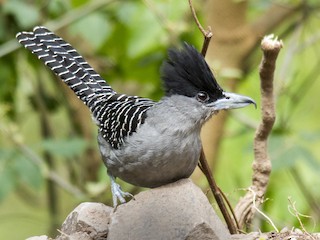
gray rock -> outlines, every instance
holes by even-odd
[[[198,239],[205,240],[209,240],[222,239],[217,236],[211,227],[206,223],[201,223],[193,228],[186,238],[186,240],[200,240]]]
[[[108,225],[110,221],[110,215],[113,210],[113,208],[107,206],[101,203],[97,203],[85,202],[76,207],[68,216],[62,226],[61,230],[62,234],[58,239],[61,240],[81,239],[85,240],[94,239],[106,239],[108,232]]]
[[[199,240],[225,240],[232,239],[227,229],[218,217],[202,191],[188,179],[184,179],[174,183],[142,192],[135,196],[135,200],[119,206],[116,210],[101,203],[82,203],[69,214],[62,226],[61,231],[61,235],[56,240],[160,240]],[[28,240],[48,240],[48,238],[32,238]]]
[[[119,206],[116,211],[112,214],[111,221],[109,228],[108,240],[149,240],[172,239],[176,240],[183,239],[202,239],[223,240],[232,239],[227,229],[215,213],[203,192],[189,179],[184,179],[177,182],[143,192],[137,195],[134,200]]]
[[[260,239],[261,233],[259,232],[251,232],[253,233],[245,234],[236,234],[232,235],[232,240],[255,240]],[[261,238],[261,240],[264,240],[269,238]]]

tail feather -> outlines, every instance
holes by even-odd
[[[144,121],[146,117],[147,110],[153,106],[154,102],[148,99],[142,98],[135,96],[128,96],[124,94],[117,94],[85,60],[77,52],[70,44],[54,34],[44,27],[35,27],[33,32],[22,32],[17,34],[17,38],[20,43],[34,54],[41,60],[72,89],[79,98],[90,108],[94,120],[99,127],[101,136],[113,147],[118,149],[124,142],[126,137],[135,132]]]
[[[92,104],[92,99],[102,95],[112,95],[116,93],[105,81],[99,74],[95,72],[91,66],[86,62],[82,56],[78,54],[76,50],[69,44],[44,27],[35,27],[33,32],[22,32],[17,34],[17,38],[20,43],[34,54],[41,60],[67,84],[84,103],[90,107],[92,107],[88,105]]]

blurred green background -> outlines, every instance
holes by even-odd
[[[29,236],[47,234],[53,237],[58,234],[57,230],[69,212],[82,201],[99,201],[111,205],[110,183],[100,157],[96,141],[96,128],[86,107],[35,57],[20,46],[14,38],[18,31],[30,30],[37,25],[44,25],[71,43],[102,76],[119,92],[147,97],[157,100],[163,95],[160,78],[159,69],[169,47],[178,46],[185,40],[200,49],[202,44],[202,36],[194,22],[187,1],[163,0],[119,1],[103,0],[47,0],[43,1],[1,0],[0,11],[0,230],[2,239],[23,239]],[[320,110],[319,106],[320,78],[320,3],[316,0],[250,1],[194,0],[194,6],[204,27],[211,25],[214,35],[208,54],[208,62],[221,85],[227,90],[233,90],[256,99],[259,107],[260,98],[258,67],[261,59],[259,44],[264,34],[276,33],[285,43],[280,53],[275,74],[275,95],[277,107],[277,120],[268,144],[273,165],[269,188],[261,210],[271,218],[277,227],[301,227],[297,218],[290,213],[289,196],[296,205],[297,210],[308,217],[300,216],[307,231],[320,231]],[[252,148],[255,129],[260,119],[260,107],[233,111],[211,126],[204,131],[204,138],[209,138],[223,128],[222,135],[215,137],[215,145],[205,139],[204,144],[218,184],[234,206],[245,193],[243,189],[251,185],[253,152]],[[251,229],[273,230],[263,217],[257,215]],[[192,179],[206,192],[208,188],[205,178],[197,170]],[[124,189],[132,193],[137,193],[143,189],[119,181]],[[217,208],[212,196],[207,194],[214,208]]]

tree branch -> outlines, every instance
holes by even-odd
[[[208,163],[206,159],[205,154],[203,148],[201,148],[201,152],[199,161],[198,165],[201,170],[206,177],[209,184],[211,190],[228,227],[230,234],[234,234],[238,233],[237,229],[238,225],[236,218],[230,203],[217,185],[214,179]],[[211,31],[211,27],[208,27],[207,31],[202,27],[198,19],[194,8],[192,4],[192,0],[188,0],[191,11],[196,24],[204,37],[204,41],[202,47],[201,54],[205,57],[210,41],[213,35]],[[229,209],[234,217],[231,216],[226,206],[224,201],[226,201]]]
[[[202,47],[201,53],[204,57],[205,56],[210,42],[213,35],[213,34],[209,25],[208,30],[205,30],[200,23],[197,17],[196,12],[193,6],[192,1],[193,0],[188,0],[189,4],[192,14],[193,17],[197,26],[203,35],[204,37],[204,41]]]
[[[252,220],[257,207],[262,203],[267,187],[271,170],[271,162],[269,156],[268,157],[267,141],[275,120],[275,113],[273,91],[273,82],[276,60],[279,52],[283,45],[281,40],[273,39],[273,35],[270,35],[263,38],[261,45],[263,56],[260,66],[259,74],[260,74],[262,104],[262,120],[256,131],[254,142],[254,157],[253,168],[252,185],[246,195],[240,200],[235,209],[236,215],[241,228],[246,224],[250,224]],[[253,203],[253,194],[256,196]]]

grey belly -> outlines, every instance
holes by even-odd
[[[185,154],[183,159],[180,155],[173,154],[169,156],[165,154],[162,156],[156,156],[149,158],[145,158],[142,155],[139,159],[137,156],[135,163],[130,163],[120,166],[116,166],[112,165],[107,167],[111,173],[127,182],[138,186],[145,187],[156,187],[179,180],[180,179],[189,177],[192,173],[197,165],[198,159],[197,154],[193,153],[187,157]]]
[[[146,141],[137,141],[132,145],[127,146],[123,149],[117,150],[101,151],[104,162],[108,170],[113,176],[118,177],[131,184],[143,187],[156,187],[176,181],[182,178],[186,178],[190,176],[196,167],[199,159],[201,144],[199,137],[197,136],[194,138],[188,138],[188,140],[176,141],[170,141],[159,143],[156,138]]]

